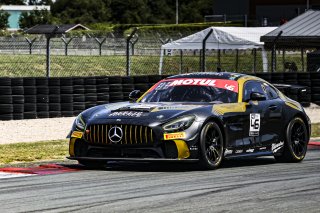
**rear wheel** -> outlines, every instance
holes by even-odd
[[[303,160],[306,154],[308,142],[308,133],[307,128],[304,122],[301,118],[297,117],[293,119],[292,119],[288,125],[286,131],[286,139],[284,145],[283,153],[279,156],[275,156],[275,159],[281,162],[298,162]]]
[[[214,169],[218,168],[221,163],[223,156],[224,149],[224,145],[223,136],[221,130],[218,125],[214,122],[209,122],[204,125],[204,126],[201,131],[200,140],[200,163],[203,168],[208,169]]]

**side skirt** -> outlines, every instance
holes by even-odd
[[[240,152],[240,150],[235,150],[230,153],[231,154],[225,153],[225,154],[224,158],[228,159],[237,158],[252,157],[269,156],[274,156],[274,153],[272,151],[268,150],[261,150],[250,152],[249,152],[246,150]],[[230,151],[229,149],[228,151]]]

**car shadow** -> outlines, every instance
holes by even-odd
[[[200,167],[197,163],[173,162],[129,162],[108,162],[105,166],[98,168],[91,168],[84,166],[80,164],[70,164],[66,165],[60,164],[66,167],[71,168],[82,170],[96,170],[115,171],[150,172],[184,172],[197,171],[201,171],[205,170]],[[262,157],[254,158],[250,158],[225,159],[221,164],[219,169],[228,168],[249,167],[261,165],[267,165],[277,163],[273,157]]]

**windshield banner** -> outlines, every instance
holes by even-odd
[[[170,79],[161,81],[157,86],[156,89],[165,89],[166,87],[175,86],[206,86],[219,88],[224,89],[238,93],[238,82],[233,80],[219,79],[198,78],[197,78],[185,78],[181,79]]]

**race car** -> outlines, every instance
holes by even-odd
[[[298,162],[304,159],[306,152],[311,130],[311,123],[302,106],[297,102],[287,97],[271,84],[257,77],[238,73],[220,72],[202,72],[176,75],[164,79],[157,83],[141,96],[139,91],[135,90],[129,94],[131,102],[123,102],[101,105],[88,109],[78,115],[74,122],[70,133],[69,152],[69,158],[87,166],[101,166],[110,161],[173,161],[197,163],[205,169],[217,169],[224,158],[273,155],[277,161]]]

